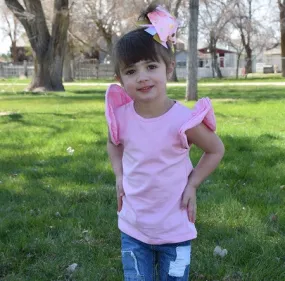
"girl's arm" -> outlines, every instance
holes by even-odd
[[[121,144],[117,145],[117,146],[113,144],[111,140],[110,133],[108,133],[107,149],[108,153],[112,166],[114,173],[116,177],[122,177],[123,175],[122,161],[123,151],[123,147]]]
[[[196,190],[203,181],[216,169],[224,154],[225,149],[223,144],[221,140],[215,133],[210,130],[202,123],[197,126],[186,131],[187,139],[189,144],[193,143],[204,151],[204,153],[201,158],[199,162],[188,178],[188,182],[183,194],[182,201],[182,208],[187,208],[189,220],[194,223],[196,218]]]
[[[118,201],[118,211],[121,211],[122,205],[122,198],[124,194],[122,181],[123,183],[123,169],[122,165],[123,149],[124,149],[122,144],[121,146],[121,144],[117,146],[112,143],[111,139],[110,134],[108,134],[107,149],[108,153],[116,179],[117,203]]]
[[[202,123],[195,127],[190,129],[185,132],[188,140],[189,145],[192,143],[204,151],[204,153],[201,158],[199,162],[195,168],[192,172],[189,178],[188,185],[195,187],[193,188],[198,188],[201,183],[216,169],[224,154],[225,149],[223,144],[221,140],[215,133],[210,130]]]

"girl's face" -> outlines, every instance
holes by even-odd
[[[129,96],[135,100],[147,102],[153,100],[162,96],[162,95],[166,95],[166,88],[167,78],[170,78],[173,72],[174,68],[174,63],[167,68],[164,62],[161,59],[159,62],[153,61],[147,61],[143,60],[134,64],[126,66],[120,69],[121,76],[119,80],[122,85],[125,89]]]

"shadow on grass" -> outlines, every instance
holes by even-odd
[[[72,92],[72,93],[81,95],[84,94],[100,95],[105,95],[106,90],[100,89],[98,89],[94,87],[93,89],[87,88],[89,89],[84,89],[80,90],[76,89],[77,90],[73,91],[69,89],[68,92]],[[107,90],[107,85],[106,88]]]
[[[207,96],[212,99],[221,100],[230,100],[227,102],[232,102],[238,100],[245,100],[248,102],[257,102],[271,100],[285,100],[285,92],[284,87],[255,87],[251,86],[249,87],[245,86],[241,87],[237,86],[233,86],[229,87],[225,86],[223,87],[203,87],[198,90],[198,94],[199,98]],[[179,87],[175,88],[169,87],[168,90],[168,96],[173,99],[183,100],[185,95],[185,87]],[[229,101],[232,99],[233,101]]]
[[[35,154],[29,154],[23,153],[22,157],[10,155],[7,159],[0,158],[0,215],[1,219],[0,232],[0,249],[5,251],[5,255],[0,256],[0,279],[8,280],[9,276],[24,278],[18,280],[64,280],[60,277],[66,275],[66,268],[73,262],[78,262],[83,270],[75,273],[79,280],[104,280],[98,277],[108,270],[110,260],[112,260],[112,273],[109,273],[110,280],[122,280],[117,278],[122,273],[120,259],[119,232],[117,228],[116,201],[114,182],[114,176],[109,167],[109,162],[106,152],[106,139],[86,146],[83,152],[76,151],[73,156],[52,156],[42,157]]]
[[[226,102],[231,103],[235,102],[239,100],[244,100],[250,102],[257,102],[275,100],[285,100],[285,92],[284,87],[267,86],[267,87],[255,86],[225,86],[223,87],[205,87],[199,88],[199,92],[198,94],[199,98],[207,96],[213,99],[219,100],[223,100]],[[106,89],[101,86],[98,87],[94,86],[93,88],[89,87],[87,89],[83,88],[79,89],[77,88],[73,90],[70,87],[66,92],[60,93],[51,93],[37,94],[28,92],[16,91],[7,91],[2,99],[2,100],[9,99],[9,95],[10,96],[28,97],[28,96],[36,98],[37,97],[44,97],[49,98],[54,97],[59,99],[63,99],[65,102],[74,100],[75,101],[80,100],[89,101],[104,101]],[[184,100],[185,96],[185,87],[169,87],[167,92],[169,97],[173,99],[180,100]]]
[[[252,232],[249,228],[242,226],[197,222],[197,226],[199,234],[198,240],[193,242],[193,260],[191,264],[192,269],[191,276],[194,280],[220,280],[239,281],[250,280],[254,281],[267,280],[283,281],[284,269],[281,267],[282,262],[276,262],[276,256],[282,260],[284,255],[282,249],[285,245],[284,241],[277,245],[269,239],[264,239],[261,234],[259,236]],[[214,255],[213,253],[216,246],[220,246],[222,249],[226,249],[228,253],[224,258]]]

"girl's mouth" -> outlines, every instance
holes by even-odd
[[[152,86],[147,86],[145,87],[139,88],[138,91],[143,93],[147,93],[154,87]]]

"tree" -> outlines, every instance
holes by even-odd
[[[0,8],[1,12],[0,13],[0,19],[1,17],[4,24],[2,28],[4,35],[5,36],[9,37],[11,42],[11,55],[13,62],[18,62],[17,43],[20,36],[23,32],[23,29],[21,25],[15,16],[10,11],[10,10],[1,3]]]
[[[281,50],[282,68],[282,76],[285,77],[285,0],[278,0],[278,2],[280,13],[280,22],[281,40]]]
[[[189,0],[189,11],[190,17],[189,21],[188,48],[189,49],[187,61],[187,65],[188,69],[187,74],[187,80],[186,95],[185,97],[187,101],[192,100],[197,100],[198,98],[197,87],[197,74],[198,70],[197,61],[197,49],[198,43],[197,45],[198,35],[198,26],[199,4],[199,0]]]
[[[229,32],[227,28],[232,17],[232,10],[234,6],[236,0],[203,0],[202,2],[200,16],[201,21],[200,30],[203,35],[207,38],[208,44],[208,48],[211,55],[213,76],[214,77],[216,72],[218,77],[222,79],[222,74],[219,66],[217,54],[217,43],[225,36],[224,34]]]
[[[246,55],[245,60],[245,70],[246,74],[252,73],[252,69],[254,57],[256,57],[266,49],[270,49],[274,44],[275,38],[275,34],[274,29],[271,25],[272,23],[270,17],[272,18],[268,12],[262,16],[262,7],[266,8],[265,1],[261,1],[257,0],[256,1],[248,0],[236,0],[236,4],[233,13],[231,22],[234,27],[238,32]],[[272,7],[269,6],[270,10],[272,11]]]
[[[176,1],[166,1],[166,3],[165,3],[167,8],[173,15],[177,20],[179,17],[179,10],[181,6],[183,0],[178,0]],[[178,82],[176,67],[174,69],[173,75],[171,80],[177,82]],[[173,47],[173,51],[175,63],[176,63],[177,46],[175,44]],[[177,39],[178,37],[178,32],[177,34]]]
[[[232,38],[231,38],[230,34],[228,34],[221,40],[226,43],[227,43],[227,45],[234,49],[236,52],[237,59],[236,64],[236,79],[240,78],[239,77],[239,69],[241,57],[244,51],[244,48],[240,40],[236,40]]]
[[[49,31],[45,17],[41,1],[39,0],[24,0],[24,6],[21,5],[18,0],[5,0],[8,7],[22,24],[28,37],[35,56],[35,69],[33,78],[28,90],[39,91],[64,91],[62,80],[62,73],[64,54],[66,47],[66,43],[67,31],[69,23],[69,0],[54,0],[54,10],[51,31]]]
[[[252,20],[252,0],[247,0],[244,2],[237,1],[236,4],[236,13],[234,19],[234,23],[235,27],[239,30],[240,35],[242,44],[243,44],[246,54],[246,67],[245,65],[246,74],[251,73],[252,73],[252,53],[253,51],[251,43],[252,37],[253,32],[254,32],[253,28],[254,28]]]

